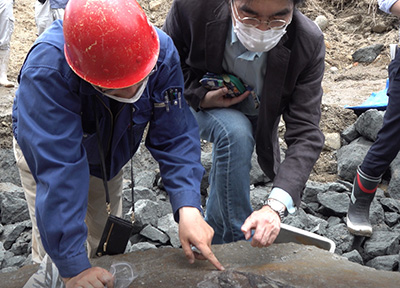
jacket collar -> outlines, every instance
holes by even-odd
[[[223,0],[221,3],[213,12],[215,16],[215,20],[208,22],[206,26],[205,41],[205,50],[206,69],[211,72],[218,73],[223,73],[222,65],[222,61],[215,61],[215,59],[223,59],[223,55],[224,51],[226,36],[229,30],[230,20],[230,13],[229,4]]]

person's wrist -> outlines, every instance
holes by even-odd
[[[285,216],[286,216],[287,212],[286,206],[281,202],[277,200],[272,198],[268,198],[265,202],[264,204],[269,207],[275,212],[276,212],[280,219],[282,221]]]
[[[199,106],[199,110],[203,110],[206,108],[204,107],[203,106],[204,102],[204,98],[202,98],[199,103],[198,108]]]
[[[191,206],[184,206],[178,209],[180,218],[183,214],[188,213],[196,213],[198,212],[201,216],[200,210],[199,212],[198,208]]]

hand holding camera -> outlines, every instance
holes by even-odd
[[[236,76],[229,74],[220,74],[220,75],[209,72],[207,72],[200,81],[203,87],[209,90],[214,90],[219,89],[225,87],[229,90],[226,96],[232,98],[237,97],[243,94],[244,92],[253,90],[251,87],[241,82]]]

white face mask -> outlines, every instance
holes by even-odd
[[[120,102],[125,103],[131,104],[139,100],[143,93],[147,85],[147,84],[149,77],[146,77],[141,84],[141,85],[137,90],[135,94],[130,98],[125,98],[112,95],[103,92],[95,86],[93,86],[96,90],[100,92],[104,95],[110,98]]]
[[[281,29],[277,30],[270,29],[265,31],[259,29],[255,27],[247,27],[236,18],[234,11],[231,11],[235,21],[235,23],[233,28],[235,33],[240,41],[247,50],[254,52],[266,52],[270,50],[275,47],[286,32],[286,27]],[[291,23],[289,21],[288,25]]]

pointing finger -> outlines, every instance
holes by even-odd
[[[208,246],[206,245],[204,246],[198,247],[201,252],[201,254],[217,268],[217,269],[222,271],[225,270],[225,269]]]

